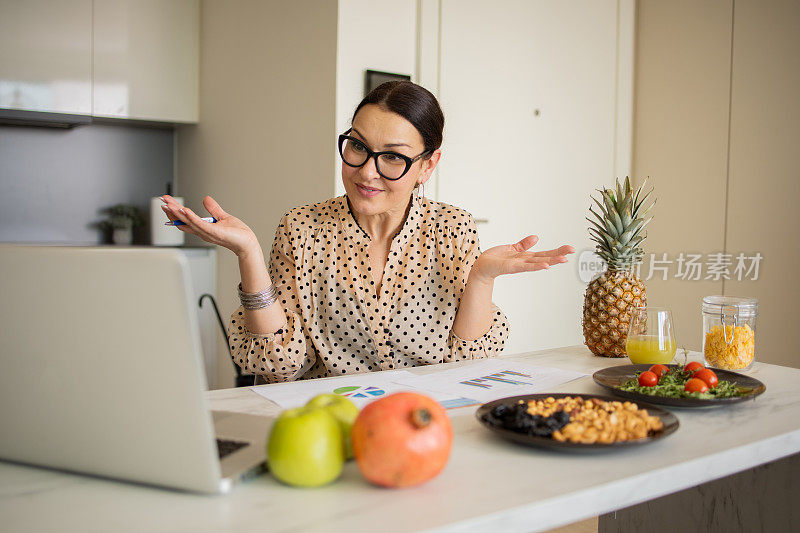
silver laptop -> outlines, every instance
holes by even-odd
[[[0,459],[123,480],[206,493],[228,492],[233,482],[263,471],[268,418],[232,413],[210,413],[204,397],[205,380],[195,306],[191,296],[188,266],[183,256],[174,250],[30,246],[0,244]]]

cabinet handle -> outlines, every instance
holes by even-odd
[[[485,218],[475,218],[474,220],[476,224],[485,224],[489,223],[489,219]]]

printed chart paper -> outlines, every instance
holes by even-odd
[[[589,375],[578,372],[496,359],[488,359],[465,366],[420,376],[399,379],[398,382],[412,386],[423,393],[446,393],[454,396],[474,399],[482,403],[505,397],[541,392],[545,392],[559,385]]]
[[[250,387],[254,392],[276,403],[285,409],[303,406],[312,398],[319,394],[328,393],[340,394],[349,397],[359,408],[363,408],[369,402],[392,393],[403,391],[422,392],[413,386],[414,380],[419,377],[405,370],[390,371],[356,374],[347,379],[316,379]],[[458,397],[446,392],[427,391],[427,394],[434,398],[446,408],[453,408],[477,403],[474,399]],[[398,380],[407,380],[407,383],[397,383]]]

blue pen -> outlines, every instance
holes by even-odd
[[[176,226],[185,225],[185,223],[179,220],[174,220],[176,221],[170,221],[165,223],[165,225],[172,226]],[[207,222],[214,223],[218,222],[217,218],[211,217],[203,217],[202,220]]]

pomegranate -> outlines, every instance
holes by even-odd
[[[354,456],[362,475],[369,481],[377,485],[388,487],[405,487],[420,484],[438,475],[447,463],[452,446],[453,434],[451,423],[445,409],[434,400],[424,395],[406,392],[392,394],[372,402],[362,409],[355,421],[351,431],[351,439]]]

